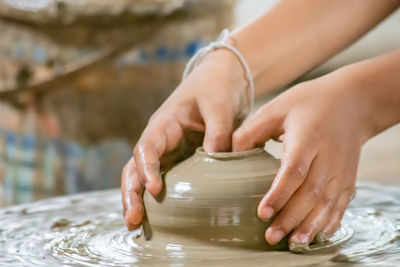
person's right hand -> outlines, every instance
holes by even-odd
[[[145,188],[152,196],[157,196],[162,188],[162,182],[160,171],[164,164],[171,164],[171,158],[167,154],[174,151],[182,141],[188,131],[205,132],[203,146],[206,152],[222,152],[231,150],[231,135],[237,125],[245,116],[247,112],[248,100],[247,84],[244,72],[239,60],[229,51],[221,49],[213,52],[206,56],[152,116],[134,149],[133,156],[123,169],[122,178],[122,199],[124,211],[124,221],[129,230],[133,230],[139,227],[145,214],[142,196]]]

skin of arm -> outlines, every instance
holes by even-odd
[[[364,1],[356,0],[324,0],[281,0],[269,11],[248,25],[238,30],[232,34],[230,42],[240,51],[249,65],[255,80],[256,92],[258,96],[283,87],[305,73],[339,52],[362,36],[386,17],[399,6],[400,1],[396,0],[381,1],[369,0]]]
[[[230,151],[233,147],[236,151],[259,144],[257,142],[249,143],[244,142],[242,137],[251,132],[245,130],[247,123],[237,130],[232,140],[232,133],[236,130],[234,122],[241,109],[247,85],[243,69],[236,57],[227,50],[219,49],[206,56],[198,66],[178,87],[173,93],[153,115],[134,149],[134,155],[124,168],[122,175],[122,193],[125,223],[129,229],[135,229],[140,225],[145,214],[142,197],[144,189],[155,196],[161,191],[162,185],[160,170],[163,166],[164,159],[177,149],[188,131],[205,132],[203,146],[207,152]],[[399,2],[390,0],[384,1],[365,0],[361,1],[331,1],[303,0],[291,1],[285,0],[280,2],[269,12],[254,22],[232,34],[230,41],[243,55],[251,68],[256,82],[256,94],[259,95],[281,87],[328,58],[355,40],[389,14]],[[279,101],[283,105],[295,105],[303,96],[297,92],[289,102]],[[283,163],[280,173],[275,180],[280,184],[282,175],[287,172]],[[304,138],[310,142],[319,136],[310,135]],[[292,157],[303,158],[302,154],[293,154],[286,152]],[[288,143],[289,135],[285,133],[284,145]],[[269,204],[265,201],[260,204],[260,209]],[[328,83],[321,83],[320,87],[328,87]],[[359,158],[352,161],[356,167]],[[342,206],[346,206],[348,202],[342,200]],[[275,114],[272,109],[265,113]],[[276,213],[279,209],[275,207],[272,213]],[[292,114],[301,114],[300,109]],[[254,117],[247,122],[257,121]],[[272,192],[279,192],[280,186]],[[291,92],[303,91],[290,89]],[[267,132],[262,139],[268,138]],[[294,133],[291,138],[297,139]],[[264,212],[259,212],[261,218]],[[305,173],[309,170],[300,170]],[[301,177],[306,181],[307,177]],[[267,234],[267,240],[271,241]]]
[[[358,161],[362,146],[367,140],[391,126],[400,123],[400,50],[392,53],[350,65],[314,80],[308,81],[297,85],[283,93],[261,108],[233,134],[233,150],[237,151],[246,150],[263,143],[271,138],[282,141],[284,149],[281,168],[270,189],[259,204],[257,216],[266,220],[276,215],[271,226],[266,230],[266,240],[271,244],[275,244],[292,231],[289,243],[310,243],[319,232],[328,237],[337,229],[347,206],[354,192]]]

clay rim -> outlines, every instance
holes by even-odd
[[[233,159],[241,158],[257,154],[264,153],[270,155],[263,149],[258,147],[253,149],[244,151],[236,152],[215,152],[209,153],[205,152],[203,147],[198,147],[196,150],[196,154],[209,157],[216,159],[222,159],[226,160]]]

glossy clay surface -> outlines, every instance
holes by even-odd
[[[205,153],[200,147],[193,156],[180,163],[168,171],[164,179],[165,190],[157,202],[150,194],[145,193],[144,200],[151,228],[151,240],[158,240],[159,236],[168,232],[185,238],[218,244],[225,246],[243,247],[257,249],[276,249],[285,247],[287,241],[282,242],[279,246],[273,247],[267,245],[264,238],[265,229],[269,224],[258,219],[257,214],[257,206],[262,197],[270,186],[280,166],[280,162],[260,148],[238,153],[215,153],[211,154]]]

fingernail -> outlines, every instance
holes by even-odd
[[[269,206],[266,206],[262,208],[261,212],[260,216],[261,214],[261,219],[266,220],[270,219],[274,214],[274,209]]]
[[[281,241],[284,236],[284,235],[283,231],[279,230],[273,230],[270,228],[266,231],[269,231],[270,234],[271,232],[269,240],[272,245],[274,245],[278,243],[280,242],[278,241]]]
[[[289,249],[293,252],[298,253],[307,251],[309,248],[309,235],[307,234],[302,233],[294,236],[290,239]]]
[[[294,244],[295,243],[301,243],[298,235],[294,235],[296,236],[292,236],[290,239],[290,243]]]
[[[309,242],[309,235],[304,233],[303,233],[299,235],[298,238],[300,243],[303,243],[308,244]]]

